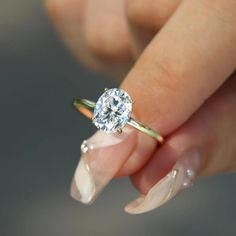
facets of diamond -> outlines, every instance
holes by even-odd
[[[108,133],[112,133],[116,132],[124,127],[130,118],[132,110],[132,101],[130,97],[125,91],[121,89],[113,88],[114,89],[109,89],[104,92],[98,100],[95,107],[94,112],[94,117],[93,122],[97,128],[102,130]]]

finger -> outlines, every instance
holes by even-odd
[[[82,143],[81,148],[81,157],[77,168],[75,172],[71,187],[71,194],[73,198],[86,204],[91,204],[96,198],[102,190],[109,182],[115,175],[121,167],[127,160],[134,148],[136,144],[137,134],[134,129],[124,129],[121,135],[115,134],[109,135],[102,131],[98,131],[97,133],[87,140]]]
[[[97,6],[93,0],[88,1],[80,0],[46,0],[46,8],[48,13],[61,36],[63,41],[73,54],[75,56],[85,65],[95,70],[104,71],[108,73],[112,71],[113,76],[116,72],[118,76],[124,75],[133,63],[132,56],[129,47],[128,30],[124,18],[124,14],[122,11],[122,1],[108,1],[106,0],[100,1],[100,5],[95,14],[94,14],[92,5]],[[123,36],[113,44],[120,49],[120,51],[111,48],[111,39],[112,41],[119,32]],[[115,27],[111,32],[112,23],[114,27],[115,21],[116,23]],[[110,25],[104,23],[106,17],[106,22],[110,22]],[[118,51],[120,55],[115,55]],[[111,67],[109,72],[107,67]],[[97,24],[93,23],[96,20]],[[105,30],[101,30],[102,27]],[[100,13],[104,12],[103,15]],[[98,46],[98,41],[99,43],[99,49]]]
[[[120,0],[118,1],[105,0],[99,1],[99,8],[96,0],[90,0],[87,5],[85,19],[85,31],[84,29],[86,43],[91,52],[96,56],[100,58],[103,58],[108,61],[122,61],[131,59],[130,42],[129,33],[127,29],[127,25],[124,14],[123,1]]]
[[[86,1],[82,0],[46,0],[45,3],[48,14],[51,18],[58,31],[62,37],[63,41],[70,50],[72,54],[82,61],[82,63],[89,65],[93,68],[99,69],[101,66],[95,58],[90,54],[85,46],[82,32],[84,27],[85,10],[86,6]]]
[[[113,75],[115,74],[121,78],[126,74],[132,65],[134,61],[131,49],[131,41],[129,32],[127,24],[124,13],[123,0],[105,0],[99,1],[99,7],[97,6],[98,2],[95,0],[89,0],[86,9],[84,30],[85,44],[89,51],[94,57],[103,62],[105,69],[109,74]]]
[[[132,44],[133,48],[133,52],[136,58],[137,58],[146,46],[166,22],[176,9],[179,4],[182,0],[154,0],[156,1],[150,0],[126,0],[125,9],[128,22],[133,42]]]
[[[190,186],[197,174],[202,174],[207,175],[220,173],[228,171],[236,170],[236,142],[234,137],[236,130],[236,96],[235,92],[236,88],[236,75],[234,78],[228,81],[223,88],[210,98],[193,117],[169,137],[166,143],[158,150],[155,153],[146,166],[132,177],[132,181],[139,191],[146,195],[135,200],[126,207],[126,211],[130,213],[142,213],[158,207],[172,198],[179,192],[189,186]]]
[[[236,39],[236,33],[234,29],[230,24],[234,22],[235,14],[230,14],[235,8],[230,8],[221,1],[217,4],[209,6],[203,1],[187,1],[182,3],[176,13],[154,39],[140,57],[138,61],[126,78],[123,84],[123,88],[128,91],[135,102],[134,112],[137,119],[155,129],[165,136],[181,126],[205,101],[209,97],[218,89],[235,68],[236,60],[236,45],[233,43]],[[119,170],[119,175],[124,175],[131,174],[140,169],[146,162],[149,158],[151,153],[155,150],[155,146],[150,143],[148,152],[145,148],[147,140],[143,143],[139,142],[135,150],[142,150],[137,157],[136,152],[131,156],[132,164],[127,163]],[[190,32],[189,25],[191,25],[191,34]]]

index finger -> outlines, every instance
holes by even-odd
[[[234,70],[236,65],[236,31],[234,24],[236,21],[236,1],[224,1],[218,0],[209,5],[208,1],[202,0],[199,1],[189,0],[183,2],[166,25],[148,46],[124,81],[122,85],[131,95],[136,104],[135,114],[142,121],[161,131],[162,134],[167,134],[177,128],[193,114],[212,93],[214,93]]]

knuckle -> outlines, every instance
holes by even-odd
[[[130,48],[128,39],[124,32],[122,32],[122,29],[118,29],[116,25],[112,26],[113,25],[106,27],[106,31],[102,31],[99,27],[95,27],[87,28],[87,30],[85,33],[85,42],[90,52],[96,56],[104,59],[121,60],[128,58],[131,54],[131,50]]]
[[[126,11],[128,19],[129,19],[134,22],[138,22],[142,19],[145,19],[147,15],[147,8],[145,3],[144,5],[144,1],[140,0],[135,1],[131,0],[132,1],[127,1],[126,7]]]
[[[135,0],[137,1],[130,0],[132,1],[128,1],[126,5],[126,12],[128,20],[132,23],[140,27],[145,28],[146,28],[147,24],[147,20],[148,22],[150,19],[150,11],[149,4],[146,3],[142,0]]]

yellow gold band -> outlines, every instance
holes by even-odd
[[[73,102],[73,106],[84,115],[88,118],[91,119],[93,119],[93,111],[95,107],[96,103],[86,99],[75,99]],[[127,123],[127,124],[150,136],[162,144],[164,142],[164,138],[162,136],[152,129],[137,121],[132,118],[131,117]]]

